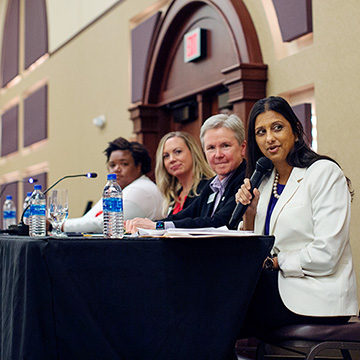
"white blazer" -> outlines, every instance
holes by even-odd
[[[328,160],[319,160],[308,168],[294,168],[282,193],[274,208],[270,221],[270,235],[275,235],[275,241],[272,253],[277,254],[280,268],[279,275],[279,291],[284,304],[294,313],[311,316],[328,316],[357,315],[358,308],[356,284],[349,238],[350,210],[350,196],[344,174],[336,164]],[[259,186],[260,196],[255,219],[254,230],[255,234],[263,234],[268,204],[272,191],[275,174],[275,169],[270,177]]]

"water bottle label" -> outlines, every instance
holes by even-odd
[[[3,215],[4,217],[4,219],[12,219],[16,217],[16,212],[12,210],[5,210]]]
[[[123,211],[123,207],[122,200],[121,198],[105,198],[107,199],[103,199],[103,212],[121,212]]]
[[[44,205],[38,205],[34,204],[30,206],[30,216],[46,216],[46,206]]]

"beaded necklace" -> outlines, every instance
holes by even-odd
[[[273,189],[273,194],[276,199],[279,199],[280,197],[280,196],[277,191],[277,189],[279,178],[279,173],[277,172],[274,180]]]

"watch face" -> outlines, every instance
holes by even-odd
[[[158,221],[156,224],[156,229],[162,229],[160,230],[164,229],[164,222],[162,221]]]

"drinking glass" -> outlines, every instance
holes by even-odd
[[[62,226],[68,215],[68,191],[65,189],[56,189],[51,191],[51,192],[48,196],[48,207],[47,205],[48,212],[48,217],[51,224],[52,224],[53,230],[50,235],[54,237],[67,237],[67,235],[61,230]]]

